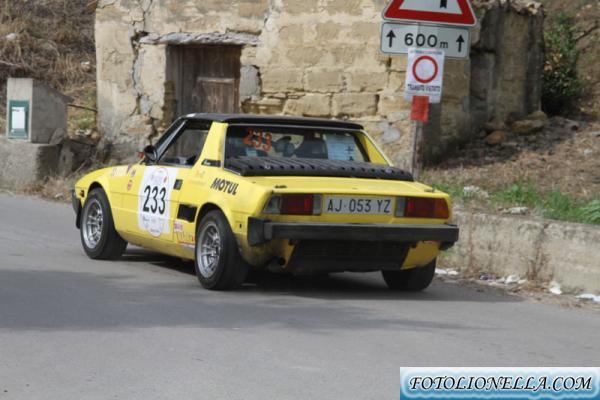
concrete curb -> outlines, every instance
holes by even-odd
[[[589,225],[514,216],[504,216],[456,211],[453,220],[461,227],[460,239],[456,246],[445,254],[440,261],[443,266],[475,274],[491,273],[500,276],[516,275],[535,281],[557,281],[565,291],[576,292],[580,291],[600,293],[600,227]]]

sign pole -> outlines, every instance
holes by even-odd
[[[424,123],[428,122],[429,114],[429,108],[430,98],[427,96],[413,96],[412,102],[411,117],[412,150],[411,172],[415,180],[419,180],[423,164],[424,138]]]
[[[411,127],[412,135],[412,161],[411,172],[415,180],[419,180],[422,167],[422,160],[423,130],[423,122],[419,121],[412,121]]]
[[[419,179],[422,171],[424,155],[424,123],[428,123],[429,113],[429,104],[437,104],[441,102],[443,85],[443,73],[445,57],[463,59],[469,59],[470,43],[470,33],[468,29],[477,25],[477,19],[473,11],[470,0],[444,0],[434,1],[390,0],[382,14],[384,22],[381,28],[381,52],[385,54],[408,54],[404,95],[406,100],[412,102],[411,119],[412,151],[411,169],[415,181]]]

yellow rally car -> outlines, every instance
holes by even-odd
[[[123,254],[128,243],[194,261],[198,280],[207,289],[232,289],[242,284],[251,268],[298,274],[314,274],[348,271],[381,271],[388,286],[396,290],[416,291],[425,289],[432,282],[438,254],[458,241],[458,228],[451,224],[451,203],[448,195],[414,181],[410,174],[394,167],[360,125],[342,121],[270,116],[194,114],[178,119],[154,145],[145,147],[143,160],[133,165],[106,168],[89,174],[76,183],[72,198],[84,251],[93,259],[117,259]]]

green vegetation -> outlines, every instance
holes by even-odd
[[[576,30],[576,25],[572,19],[562,13],[547,21],[547,27],[545,33],[545,59],[543,81],[542,106],[545,112],[552,115],[564,114],[574,110],[576,101],[580,96],[582,88],[577,73],[577,64],[580,53],[577,47]]]
[[[590,223],[595,224],[600,224],[600,200],[594,200],[582,207],[583,215]]]
[[[464,185],[458,184],[433,184],[435,188],[448,193],[454,199],[466,205],[477,205],[493,209],[516,207],[527,207],[536,214],[544,218],[565,221],[600,225],[600,199],[588,201],[577,199],[555,190],[548,193],[543,193],[530,181],[518,181],[506,187],[488,191],[489,197],[485,198],[464,191]]]

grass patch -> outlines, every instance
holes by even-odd
[[[515,205],[517,206],[534,207],[542,201],[540,194],[533,184],[529,182],[522,182],[520,181],[511,185],[504,189],[500,190],[492,195],[492,199],[499,204]]]
[[[600,225],[600,198],[589,201],[578,199],[555,190],[548,193],[542,193],[532,181],[521,180],[505,187],[487,191],[490,197],[486,198],[469,193],[464,190],[465,185],[456,183],[441,183],[431,184],[435,188],[449,194],[454,199],[465,205],[475,204],[489,211],[497,211],[505,208],[516,207],[527,207],[535,214],[544,218],[572,222]]]
[[[541,193],[532,182],[518,182],[505,189],[493,194],[492,198],[497,204],[508,206],[523,206],[537,211],[539,215],[545,218],[566,221],[593,224],[600,224],[600,200],[594,200],[587,202],[562,193],[558,190],[554,190],[548,193]]]

